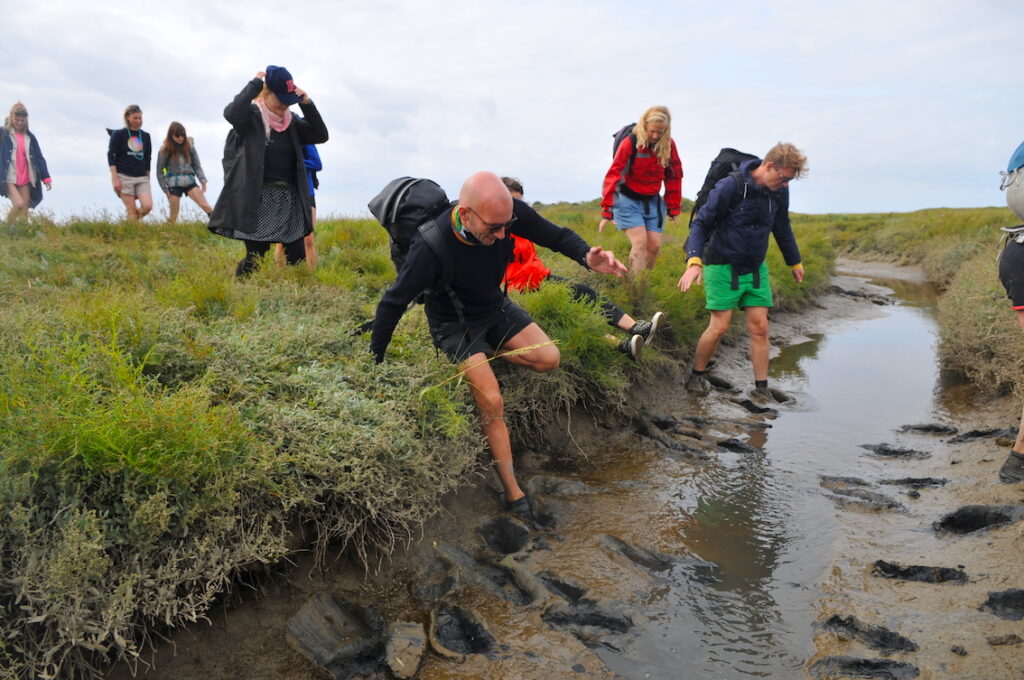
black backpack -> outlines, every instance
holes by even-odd
[[[461,322],[463,320],[462,305],[451,289],[450,284],[454,271],[454,265],[443,235],[437,226],[436,220],[451,204],[444,190],[435,182],[428,179],[408,177],[399,177],[386,185],[368,204],[368,209],[389,234],[391,258],[397,273],[403,267],[413,235],[418,231],[422,234],[425,242],[437,256],[442,266],[442,279],[432,292],[449,294]]]
[[[625,181],[637,153],[637,140],[633,132],[636,122],[625,125],[613,134],[613,142],[612,153],[613,159],[617,152],[618,148],[627,137],[631,140],[632,146],[632,151],[630,157],[622,171],[619,183],[620,187]]]
[[[693,219],[700,209],[707,201],[710,193],[720,180],[731,174],[739,186],[743,182],[739,168],[744,161],[757,159],[757,156],[729,148],[723,148],[712,162],[703,184],[696,197],[688,223],[692,223]]]

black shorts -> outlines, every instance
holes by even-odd
[[[1024,311],[1024,244],[1011,240],[1007,244],[1000,255],[999,262],[999,277],[1012,303],[1013,309]]]
[[[192,189],[197,188],[198,184],[193,183],[185,187],[169,187],[168,189],[169,193],[175,196],[180,197],[187,195]]]
[[[430,332],[435,346],[446,353],[454,363],[461,363],[474,354],[482,352],[492,353],[533,322],[529,314],[506,297],[503,302],[499,313],[489,324],[472,326],[468,329],[458,321],[446,322],[436,327],[431,327]]]

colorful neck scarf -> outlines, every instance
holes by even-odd
[[[284,132],[292,122],[292,114],[290,110],[286,110],[283,115],[278,115],[269,110],[262,98],[258,98],[255,103],[261,114],[266,134],[269,139],[271,129],[278,132]]]

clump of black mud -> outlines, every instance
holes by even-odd
[[[904,567],[900,565],[882,560],[877,560],[873,567],[873,573],[886,578],[917,582],[934,583],[951,583],[962,584],[968,580],[967,574],[963,570],[955,568],[913,565]]]
[[[879,651],[884,654],[918,650],[918,645],[903,635],[880,626],[861,623],[855,616],[844,617],[837,615],[833,615],[819,625],[822,630],[833,632],[845,637],[857,640],[871,648]]]
[[[1018,506],[999,506],[967,505],[945,516],[933,524],[933,528],[938,532],[942,532],[958,534],[967,534],[980,530],[1007,524],[1020,519],[1024,514],[1024,507]]]
[[[869,659],[846,656],[829,656],[818,660],[809,668],[809,673],[818,680],[838,680],[848,678],[876,678],[884,680],[913,680],[919,676],[919,671],[916,666],[908,663],[877,659]]]
[[[1010,589],[1005,591],[993,592],[988,593],[988,599],[978,609],[987,610],[1003,619],[1017,621],[1024,619],[1024,589]]]

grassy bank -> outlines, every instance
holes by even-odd
[[[153,631],[195,621],[242,571],[281,560],[297,527],[315,549],[349,547],[371,560],[412,535],[419,523],[435,511],[438,497],[479,472],[487,460],[467,392],[453,367],[430,347],[421,310],[411,310],[399,327],[384,365],[374,366],[366,350],[369,337],[353,330],[371,315],[381,291],[394,278],[383,230],[370,220],[334,220],[319,226],[320,269],[267,267],[244,282],[231,278],[241,244],[211,236],[201,224],[140,225],[76,219],[62,225],[36,220],[2,228],[6,246],[0,254],[0,505],[7,520],[0,528],[0,663],[6,677],[84,676],[116,656],[138,654]],[[518,298],[563,350],[562,370],[541,376],[500,366],[513,431],[522,440],[571,403],[607,412],[622,405],[629,383],[673,361],[655,352],[637,368],[601,337],[609,330],[594,308],[570,300],[564,286],[552,285]],[[641,318],[660,307],[668,313],[672,346],[683,355],[704,325],[701,293],[678,294],[681,239],[670,236],[660,266],[634,283],[608,282],[551,253],[544,258],[562,274],[588,279]],[[805,287],[796,287],[780,276],[780,304],[797,307],[827,282],[828,239],[810,234],[803,246],[816,254]],[[546,213],[592,240],[626,254],[626,240],[619,234],[595,235],[596,205],[550,207]]]
[[[934,209],[897,214],[825,215],[798,217],[801,230],[823,231],[829,235],[838,252],[860,258],[921,265],[929,279],[944,289],[938,305],[940,331],[939,355],[947,367],[962,371],[979,384],[994,390],[1009,390],[1024,398],[1024,338],[998,276],[996,259],[1001,236],[1000,228],[1018,224],[1019,220],[1007,208],[979,208],[975,209]]]

